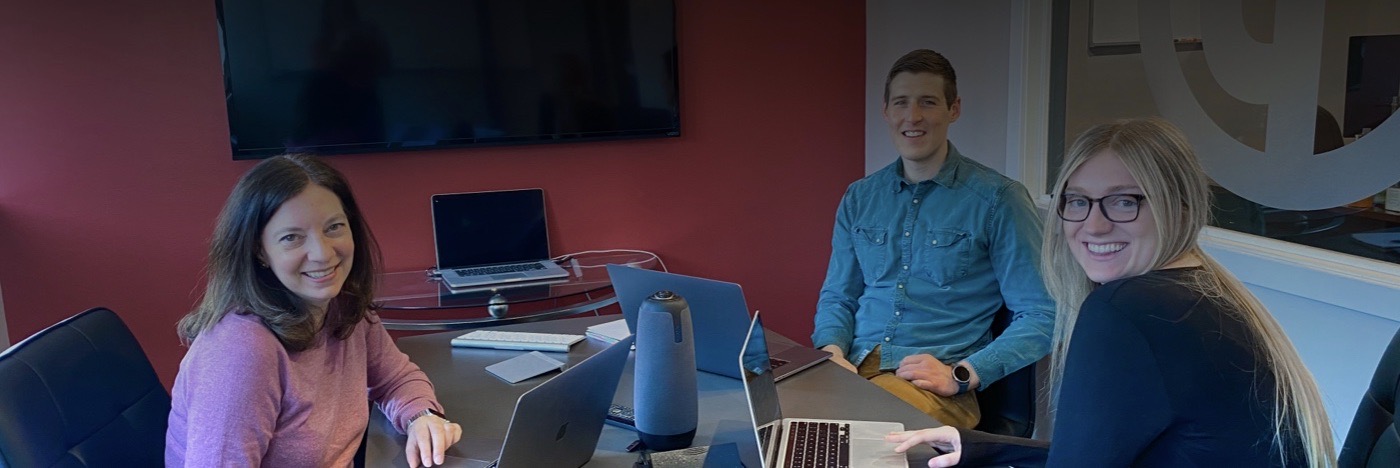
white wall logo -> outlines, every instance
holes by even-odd
[[[1275,35],[1273,44],[1257,42],[1244,30],[1242,0],[1200,1],[1200,29],[1203,51],[1212,74],[1223,89],[1241,101],[1268,106],[1264,152],[1241,143],[1215,124],[1191,91],[1177,57],[1172,40],[1170,0],[1141,0],[1138,7],[1142,56],[1151,93],[1162,115],[1177,125],[1188,135],[1209,175],[1227,189],[1250,200],[1268,206],[1292,210],[1309,210],[1335,207],[1371,196],[1400,180],[1400,118],[1389,118],[1367,135],[1350,144],[1322,154],[1312,155],[1321,57],[1325,1],[1275,1],[1275,30],[1288,32]]]

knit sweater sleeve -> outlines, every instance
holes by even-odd
[[[414,416],[429,408],[445,411],[436,399],[433,386],[423,371],[398,349],[380,321],[372,317],[361,325],[367,326],[366,335],[367,381],[370,399],[375,402],[400,433],[406,433],[409,421]]]

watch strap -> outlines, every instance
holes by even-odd
[[[441,412],[432,408],[428,408],[411,417],[408,422],[410,426],[413,422],[422,417],[431,414],[439,417],[446,421],[447,421],[447,417]]]

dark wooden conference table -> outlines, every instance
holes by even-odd
[[[401,338],[397,345],[428,375],[449,418],[463,427],[463,440],[448,450],[448,466],[481,466],[473,459],[494,459],[507,430],[518,396],[558,373],[549,374],[511,385],[485,372],[484,367],[524,353],[520,351],[453,348],[449,341],[464,330]],[[789,377],[778,384],[783,416],[790,417],[902,422],[908,430],[940,426],[937,421],[862,378],[828,361]],[[756,468],[761,466],[751,454],[756,453],[752,422],[740,380],[699,371],[698,376],[700,415],[694,446],[737,443],[747,466]],[[372,409],[366,448],[366,467],[407,467],[403,450],[406,437],[397,433],[379,411]],[[633,432],[606,424],[588,467],[632,467],[638,456],[625,450],[637,438]],[[621,315],[603,315],[493,327],[499,330],[583,334],[587,326],[620,319]],[[572,347],[566,361],[569,367],[606,348],[607,344],[590,337]],[[633,356],[629,358],[613,402],[632,407]],[[935,453],[925,446],[911,451],[909,467],[924,466]],[[770,331],[768,335],[773,353],[796,345],[791,340]],[[549,354],[564,361],[562,352]]]

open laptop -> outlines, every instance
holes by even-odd
[[[633,339],[629,336],[521,395],[518,400],[498,458],[490,462],[473,459],[454,460],[451,465],[488,468],[579,467],[591,460],[598,443],[606,415],[624,369]]]
[[[533,281],[568,277],[568,272],[550,260],[543,192],[539,189],[446,194],[438,194],[430,197],[436,259],[436,272],[450,288],[463,288],[492,284]]]
[[[743,376],[733,364],[748,335],[749,315],[742,289],[738,284],[670,273],[618,265],[607,265],[608,272],[629,330],[636,333],[637,312],[643,301],[657,291],[668,290],[684,298],[690,307],[697,369],[719,375],[738,378]],[[812,348],[796,346],[772,356],[772,371],[776,382],[830,358],[830,353]]]
[[[904,431],[903,423],[783,418],[774,379],[769,366],[768,345],[759,315],[756,311],[739,358],[739,367],[744,375],[743,382],[758,441],[757,445],[764,468],[792,468],[850,466],[873,467],[908,467],[907,457],[892,450],[898,445],[884,441],[883,436],[892,431]]]

